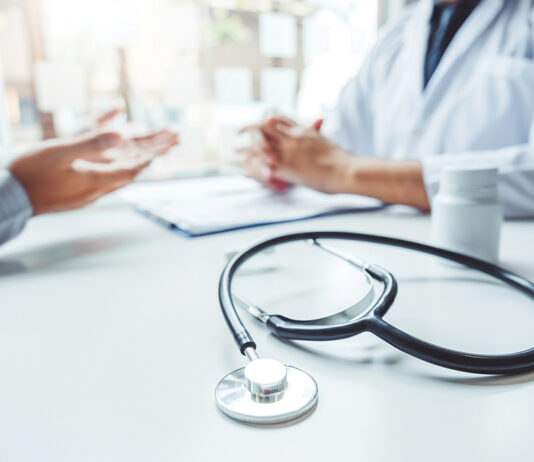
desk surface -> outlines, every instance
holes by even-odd
[[[109,202],[86,210],[35,218],[20,237],[0,249],[0,282],[2,297],[0,319],[0,460],[7,462],[155,461],[272,460],[451,461],[534,461],[534,374],[505,378],[486,378],[446,371],[399,354],[392,361],[389,354],[378,353],[359,339],[337,345],[296,346],[282,343],[249,321],[262,355],[278,358],[312,373],[320,387],[319,405],[307,418],[295,424],[266,428],[238,424],[220,413],[214,405],[214,387],[221,377],[245,363],[236,350],[219,312],[216,289],[226,252],[275,234],[309,229],[335,229],[386,234],[427,242],[429,234],[429,218],[406,213],[382,212],[329,218],[246,230],[190,240],[160,227],[123,206]],[[517,327],[524,326],[520,342],[533,338],[534,313],[520,307],[525,320],[507,314],[514,306],[516,294],[477,289],[466,297],[464,310],[472,306],[506,314],[490,327],[513,340]],[[528,277],[534,278],[533,222],[506,223],[502,243],[502,264]],[[414,307],[445,305],[446,287],[418,298],[417,290],[425,284],[416,284],[409,303]],[[415,259],[391,255],[392,266],[415,272]],[[436,328],[436,322],[414,323],[420,334]],[[205,341],[194,344],[200,330]]]

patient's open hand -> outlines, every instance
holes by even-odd
[[[118,189],[128,184],[159,155],[163,155],[178,143],[178,135],[169,131],[162,131],[147,136],[124,141],[119,134],[112,132],[98,134],[84,139],[48,143],[41,148],[18,158],[11,163],[9,169],[14,176],[23,186],[33,207],[34,215],[71,209],[82,207],[106,194]]]

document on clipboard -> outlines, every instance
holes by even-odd
[[[205,235],[264,225],[295,221],[337,214],[375,210],[384,207],[383,203],[375,199],[353,195],[328,195],[300,186],[290,188],[286,193],[277,193],[266,188],[251,179],[234,175],[228,176],[134,184],[121,191],[122,198],[148,217],[168,227],[182,232],[192,237]]]

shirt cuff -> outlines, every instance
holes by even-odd
[[[7,170],[0,170],[0,244],[17,235],[24,227],[27,221],[33,214],[33,208],[26,192],[18,180]]]
[[[422,168],[423,179],[428,199],[430,204],[432,204],[432,200],[439,191],[440,179],[441,175],[441,171],[445,166],[443,162],[437,156],[433,158],[429,157],[420,159],[421,164]]]

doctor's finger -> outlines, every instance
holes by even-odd
[[[263,145],[245,146],[234,149],[237,154],[251,155],[266,156],[275,160],[278,158],[276,152],[270,144],[261,144]]]
[[[275,124],[277,122],[270,122],[275,119],[269,119],[259,123],[248,125],[242,128],[238,131],[238,134],[243,134],[251,132],[258,132],[262,133],[263,128],[271,124]]]
[[[235,152],[242,155],[246,157],[250,157],[261,156],[262,154],[261,147],[257,146],[243,146],[245,147],[240,147],[235,149]]]
[[[283,193],[287,191],[289,187],[289,184],[283,180],[279,179],[276,175],[275,171],[271,170],[270,174],[266,182],[265,181],[265,186],[266,186],[280,193]]]
[[[274,136],[269,134],[262,130],[266,122],[261,122],[263,123],[246,126],[239,130],[238,134],[243,134],[252,132],[259,133],[264,141],[269,144],[274,145],[278,144],[279,140]]]
[[[269,150],[266,150],[263,148],[249,152],[248,156],[255,157],[257,161],[262,163],[270,168],[275,168],[279,162],[279,159],[277,154]]]
[[[312,129],[313,129],[318,132],[320,132],[324,121],[324,119],[317,119],[312,125]]]
[[[261,127],[261,130],[265,137],[270,137],[275,139],[279,142],[286,139],[290,138],[291,134],[287,130],[289,129],[285,128],[285,129],[278,125],[274,124],[266,124]]]
[[[293,120],[283,116],[274,116],[269,119],[264,123],[274,125],[280,125],[288,127],[294,127],[298,125],[296,121]]]
[[[257,124],[253,124],[247,125],[238,130],[238,134],[244,134],[249,132],[258,131],[261,129],[261,123],[255,123]]]
[[[266,182],[269,178],[272,170],[270,166],[258,155],[248,155],[243,161],[243,167],[247,176],[252,178],[262,183]]]

